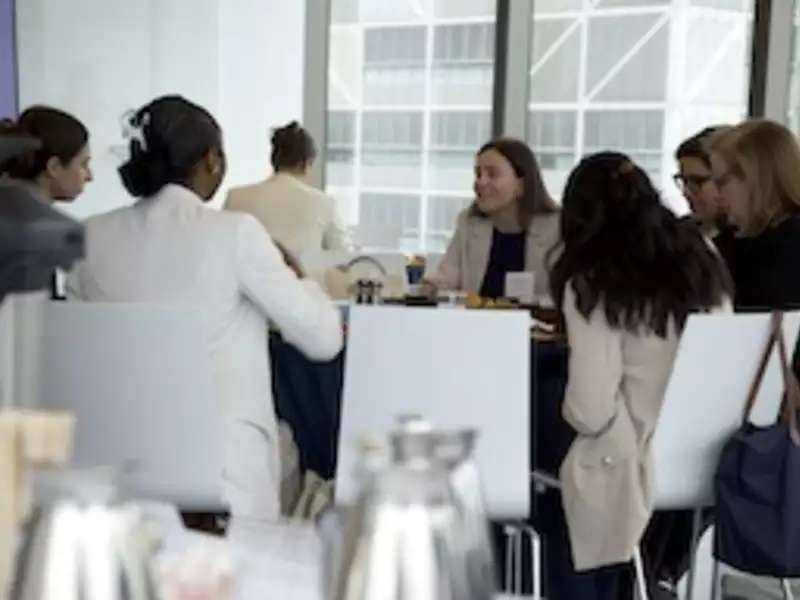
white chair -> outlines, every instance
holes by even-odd
[[[44,407],[72,411],[77,417],[73,465],[80,467],[107,465],[122,468],[122,486],[132,494],[170,502],[185,510],[209,512],[227,509],[222,500],[222,478],[223,452],[221,438],[221,422],[214,398],[210,360],[204,325],[199,315],[186,311],[139,305],[76,303],[50,303],[44,314],[44,340],[40,405]]]
[[[350,315],[348,351],[345,370],[338,457],[336,501],[346,504],[355,498],[356,441],[364,434],[384,434],[395,427],[397,415],[412,413],[424,415],[438,427],[474,427],[479,431],[476,459],[484,487],[487,511],[491,518],[519,520],[527,518],[530,510],[529,458],[530,351],[529,314],[513,311],[479,311],[353,306]],[[539,573],[538,536],[531,535],[534,546],[534,572]],[[515,536],[512,549],[520,547]]]
[[[694,522],[691,547],[692,551],[686,597],[692,599],[694,592],[695,558],[700,537],[702,509],[714,505],[713,486],[715,472],[723,446],[740,425],[746,399],[770,332],[770,314],[739,314],[735,315],[691,315],[682,335],[677,356],[652,441],[655,476],[655,510],[694,510]],[[751,420],[757,424],[767,424],[775,421],[778,415],[783,387],[777,353],[772,354]],[[800,313],[788,313],[784,320],[784,334],[787,340],[796,340],[800,326]],[[716,576],[712,582],[716,586]]]
[[[691,600],[694,590],[694,564],[701,531],[702,509],[713,505],[713,480],[722,447],[740,424],[747,395],[770,331],[770,314],[697,314],[690,316],[681,337],[677,354],[653,438],[651,447],[655,473],[655,510],[694,510],[691,559],[687,585],[687,598]],[[773,422],[778,412],[782,385],[777,356],[773,356],[768,366],[752,419],[757,424]],[[633,557],[638,598],[648,600],[647,584],[641,554],[638,548]],[[800,313],[786,314],[783,331],[789,340],[796,340],[800,324]],[[546,473],[536,472],[532,477],[538,485],[560,489],[560,481]],[[717,579],[716,573],[712,580],[715,587]]]

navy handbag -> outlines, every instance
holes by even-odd
[[[782,329],[782,312],[772,314],[772,331],[748,397],[741,427],[726,444],[722,452],[715,478],[716,520],[714,547],[715,557],[722,562],[747,573],[782,578],[800,577],[800,436],[798,432],[797,413],[800,406],[800,393],[796,376],[790,366]],[[777,345],[779,354],[785,392],[781,417],[776,424],[765,427],[755,426],[748,421],[771,354]]]

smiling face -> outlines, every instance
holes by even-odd
[[[523,179],[517,176],[510,162],[501,154],[496,149],[489,148],[476,157],[474,172],[475,177],[473,188],[476,195],[478,208],[484,214],[488,216],[499,213],[515,205],[522,193]]]

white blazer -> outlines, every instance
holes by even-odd
[[[297,257],[309,252],[324,250],[349,250],[351,245],[345,230],[339,219],[333,198],[288,173],[278,172],[261,183],[230,189],[224,209],[249,213],[257,218],[273,239],[279,242]]]
[[[86,224],[87,258],[76,266],[67,279],[68,296],[89,301],[161,304],[197,310],[205,315],[217,396],[227,438],[224,479],[227,497],[235,514],[262,518],[277,516],[280,470],[277,422],[273,404],[267,338],[269,320],[280,328],[283,336],[313,360],[332,359],[342,348],[342,331],[339,313],[315,282],[300,280],[285,265],[276,246],[253,217],[205,208],[200,198],[182,186],[168,185],[152,198],[140,200],[135,205],[88,219]]]

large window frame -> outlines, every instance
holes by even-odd
[[[536,0],[496,0],[494,85],[491,128],[492,135],[507,135],[527,139],[531,48],[535,33],[531,16]],[[756,0],[752,40],[748,116],[772,119],[782,123],[787,122],[788,96],[793,43],[794,2],[783,0]],[[330,35],[331,0],[312,0],[307,2],[304,108],[304,119],[306,127],[318,141],[319,155],[310,179],[314,185],[325,187],[324,171],[327,136],[328,58]]]

